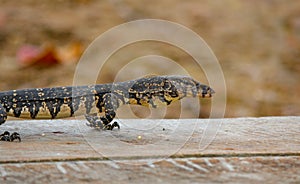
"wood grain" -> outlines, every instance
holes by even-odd
[[[287,183],[300,181],[300,117],[268,117],[260,118],[212,119],[149,120],[133,119],[120,120],[121,130],[100,132],[85,126],[85,120],[77,119],[58,120],[18,121],[9,121],[1,127],[1,130],[18,131],[22,137],[22,143],[0,142],[0,173],[2,181],[20,181],[25,180],[29,182],[40,177],[41,181],[53,179],[59,181],[69,181],[73,180],[78,181],[109,181],[109,178],[115,178],[115,181],[141,181],[154,182],[163,181],[167,182],[180,181],[184,183],[204,181],[247,182],[286,181]],[[39,172],[39,176],[33,174]]]

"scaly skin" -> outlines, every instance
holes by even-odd
[[[185,97],[211,97],[214,92],[210,87],[200,83],[189,77],[183,76],[151,76],[129,81],[107,84],[84,86],[45,88],[28,89],[0,92],[0,124],[4,123],[8,116],[33,119],[49,119],[70,117],[74,115],[85,115],[87,120],[89,121],[88,125],[97,129],[110,130],[119,125],[115,123],[111,123],[115,117],[117,108],[124,104],[133,104],[147,106],[154,108],[163,105],[168,105]],[[100,115],[104,111],[104,116]]]

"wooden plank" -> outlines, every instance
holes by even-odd
[[[90,182],[97,183],[278,183],[300,183],[300,156],[266,157],[258,157],[232,157],[228,158],[218,157],[211,158],[207,157],[195,158],[190,158],[162,159],[164,160],[152,159],[124,160],[114,161],[85,161],[53,162],[31,163],[14,163],[0,164],[0,183],[72,183],[70,182],[82,183]]]
[[[254,118],[220,119],[210,120],[204,119],[156,120],[143,120],[139,119],[131,120],[119,120],[121,126],[121,130],[100,132],[85,126],[85,120],[46,120],[32,121],[28,120],[16,121],[9,121],[1,126],[1,131],[7,130],[20,132],[22,137],[22,143],[14,143],[0,142],[0,162],[4,163],[49,160],[77,160],[100,159],[106,158],[117,159],[152,158],[158,157],[167,158],[171,156],[185,157],[190,156],[202,157],[211,156],[268,155],[300,155],[300,117],[268,117],[266,118]],[[214,136],[213,131],[206,129],[208,123],[217,127],[221,123],[218,133],[209,146],[204,149],[201,145],[209,136],[203,137],[207,133],[212,133],[212,137]]]

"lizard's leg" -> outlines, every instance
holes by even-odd
[[[107,130],[111,130],[115,127],[121,128],[117,122],[112,122],[116,115],[115,111],[119,106],[118,100],[116,96],[110,93],[103,95],[103,100],[105,112],[105,115],[103,116],[100,115],[100,113],[92,114],[85,115],[85,116],[89,123],[86,124],[89,126],[98,129]]]
[[[15,132],[12,134],[11,134],[7,131],[6,131],[2,134],[0,134],[0,141],[15,141],[13,140],[18,139],[20,142],[21,140],[20,135],[16,132]],[[5,122],[7,118],[7,114],[3,106],[0,103],[0,125],[5,123]]]

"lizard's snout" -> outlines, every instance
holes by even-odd
[[[204,98],[208,98],[213,96],[211,95],[215,93],[215,91],[213,89],[208,86],[207,86],[203,88],[202,91],[202,97]]]

